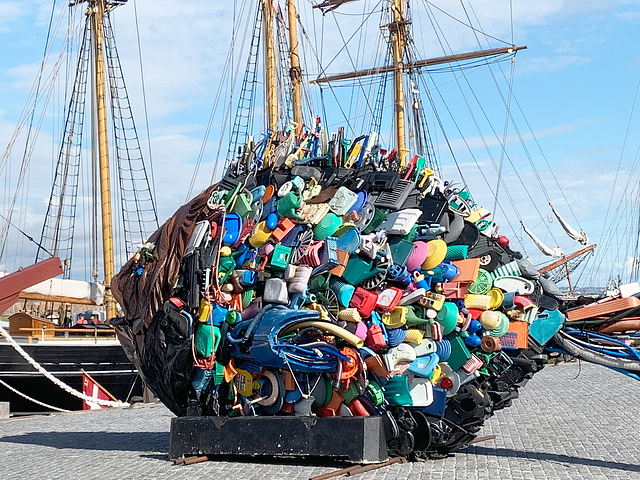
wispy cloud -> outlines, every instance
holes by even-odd
[[[525,62],[519,63],[518,72],[519,75],[532,73],[544,75],[569,68],[588,64],[592,59],[588,57],[558,53],[558,55],[554,57],[528,57]]]
[[[9,31],[15,22],[20,18],[26,15],[23,3],[14,1],[2,1],[0,4],[0,31]]]
[[[473,150],[500,145],[502,145],[502,137],[498,138],[493,133],[489,133],[485,136],[479,136],[454,139],[449,142],[450,147],[456,152]],[[521,144],[521,142],[527,142],[535,138],[540,139],[560,135],[575,130],[575,125],[566,124],[546,128],[533,132],[526,132],[519,135],[513,134],[507,135],[505,145]],[[446,145],[440,145],[440,148],[444,148]]]

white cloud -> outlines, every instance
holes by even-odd
[[[10,1],[2,1],[0,4],[0,32],[10,30],[12,26],[12,24],[22,17],[26,15],[25,8],[24,4],[22,2]]]
[[[588,57],[584,57],[576,55],[569,55],[558,52],[556,57],[527,57],[526,61],[520,62],[517,71],[519,75],[532,73],[545,75],[551,73],[565,69],[580,66],[588,63],[593,60]]]
[[[456,152],[467,152],[470,150],[483,149],[487,147],[501,146],[503,142],[502,137],[498,137],[489,131],[486,135],[482,136],[460,138],[450,140],[449,145]],[[525,132],[520,135],[514,134],[507,135],[505,145],[520,145],[522,141],[527,142],[535,138],[540,139],[564,134],[571,131],[576,130],[574,125],[567,124],[554,126],[539,130],[535,132]],[[440,145],[439,148],[446,148],[446,145]]]

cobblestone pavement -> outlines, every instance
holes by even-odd
[[[640,446],[635,433],[640,411],[640,383],[607,369],[587,364],[573,363],[547,367],[524,388],[519,399],[488,421],[480,435],[496,435],[497,439],[478,444],[445,459],[394,465],[357,476],[362,479],[606,479],[640,478]],[[340,466],[327,464],[315,465],[298,461],[276,461],[269,463],[214,461],[188,466],[174,466],[167,458],[171,413],[161,405],[119,410],[80,412],[0,421],[0,478],[72,479],[80,477],[96,479],[163,478],[181,479],[216,478],[249,480],[254,479],[304,479],[334,470]]]

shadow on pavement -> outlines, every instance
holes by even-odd
[[[0,442],[30,445],[38,445],[52,447],[60,449],[75,449],[114,451],[167,452],[169,445],[169,434],[165,432],[107,432],[103,431],[83,432],[53,432],[44,432],[26,433],[21,435],[5,436],[0,438]]]
[[[59,449],[109,451],[122,451],[141,452],[140,457],[166,461],[169,461],[167,453],[150,453],[154,452],[168,452],[169,444],[169,434],[165,432],[106,432],[102,431],[90,432],[51,432],[26,433],[19,435],[7,436],[0,438],[0,442],[51,447]],[[292,465],[305,466],[321,466],[342,468],[353,464],[338,459],[315,457],[294,457],[290,458],[266,456],[253,456],[249,457],[220,455],[221,456],[210,456],[217,461],[225,461],[234,463]]]
[[[523,458],[531,460],[550,461],[573,465],[583,465],[589,467],[596,467],[620,470],[634,472],[640,472],[640,465],[635,465],[611,461],[578,457],[568,455],[542,452],[529,452],[506,448],[476,447],[471,446],[463,451],[466,453],[474,455],[497,456],[513,458]]]

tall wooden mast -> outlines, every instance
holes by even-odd
[[[301,97],[301,71],[298,50],[297,17],[295,4],[295,0],[288,0],[289,39],[290,41],[290,73],[292,93],[293,117],[294,122],[299,126],[303,124]]]
[[[317,78],[309,82],[313,84],[325,83],[394,72],[394,119],[396,130],[396,143],[402,166],[406,165],[405,158],[407,151],[405,103],[403,74],[408,70],[418,69],[430,66],[479,58],[507,54],[513,54],[519,50],[526,49],[526,46],[511,46],[421,60],[405,63],[405,50],[408,40],[408,27],[411,23],[406,17],[406,5],[409,0],[389,0],[393,20],[387,27],[390,33],[390,40],[393,56],[393,64]],[[316,5],[312,8],[318,8],[325,13],[355,0],[326,0]]]
[[[267,128],[273,132],[277,130],[278,126],[278,109],[276,79],[276,63],[274,33],[274,12],[272,6],[272,0],[262,0],[264,25],[265,43],[265,92],[267,108]]]
[[[394,69],[394,107],[396,130],[396,143],[400,157],[401,167],[405,166],[405,155],[408,150],[406,148],[405,123],[404,90],[404,64],[403,66],[406,29],[406,21],[404,20],[405,4],[404,0],[393,0],[392,8],[393,21],[389,26],[393,53]]]
[[[103,243],[104,275],[106,318],[110,319],[116,316],[116,306],[111,293],[110,284],[114,274],[114,259],[110,179],[107,122],[107,107],[106,100],[103,22],[106,9],[106,0],[94,0],[88,14],[92,16],[94,36],[93,46],[94,50],[93,59],[94,77],[96,81],[95,88],[95,97],[97,101],[97,106],[95,110],[97,114],[98,144],[99,171],[100,183]]]

